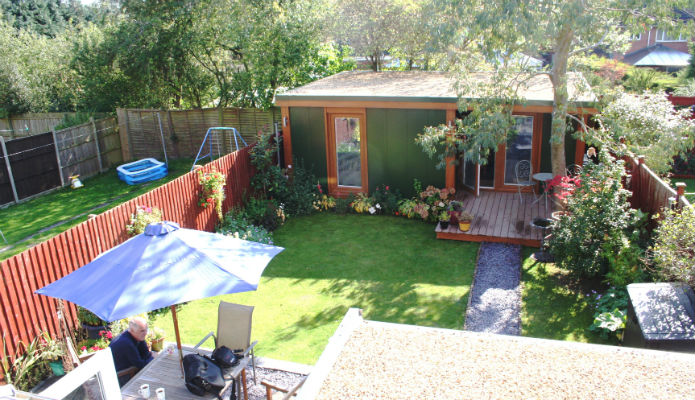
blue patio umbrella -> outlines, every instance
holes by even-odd
[[[177,344],[181,348],[175,309],[176,304],[213,296],[256,290],[262,273],[272,258],[284,249],[279,247],[252,242],[212,233],[182,228],[178,224],[167,221],[146,226],[145,232],[103,253],[91,262],[68,275],[36,291],[40,294],[70,301],[91,311],[105,321],[110,322],[171,305],[174,321]]]

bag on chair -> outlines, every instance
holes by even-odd
[[[211,360],[198,354],[188,354],[183,359],[185,383],[188,390],[195,395],[202,396],[207,392],[212,393],[218,396],[225,385],[225,381],[220,367]]]
[[[212,359],[219,367],[224,368],[230,368],[235,366],[239,364],[240,356],[236,352],[231,350],[227,346],[222,346],[214,350],[212,354]]]

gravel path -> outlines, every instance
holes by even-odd
[[[481,245],[469,305],[467,309],[464,329],[473,331],[517,335],[521,334],[521,287],[520,283],[521,263],[520,246],[506,244],[485,242]]]
[[[296,373],[259,367],[256,368],[257,378],[257,384],[254,386],[253,377],[253,372],[250,366],[247,370],[247,382],[249,393],[248,400],[262,400],[266,399],[265,386],[261,385],[261,381],[265,380],[278,386],[287,388],[291,388],[299,382],[304,376],[304,375]]]

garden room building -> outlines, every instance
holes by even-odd
[[[429,157],[414,140],[426,127],[444,124],[453,125],[456,118],[461,118],[454,79],[448,73],[428,71],[350,71],[337,74],[276,95],[276,103],[282,110],[283,147],[285,166],[300,165],[316,174],[332,196],[342,197],[361,192],[372,193],[377,186],[388,185],[399,190],[404,196],[413,196],[413,179],[417,179],[425,186],[456,188],[457,193],[471,192],[476,197],[485,192],[517,194],[515,164],[526,159],[534,173],[551,171],[550,140],[553,91],[548,74],[540,74],[529,79],[521,94],[524,104],[515,106],[513,111],[517,121],[517,133],[509,144],[501,144],[485,165],[460,162],[447,164],[446,169],[436,169],[438,159]],[[568,77],[572,112],[579,118],[586,118],[595,112],[592,95],[578,89],[586,86],[581,76],[570,73]],[[566,165],[582,164],[585,151],[584,143],[568,135],[566,142]],[[486,74],[477,74],[470,79],[486,79]],[[522,192],[531,192],[532,187],[524,187]],[[457,156],[462,161],[463,153]]]

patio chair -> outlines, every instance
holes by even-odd
[[[531,163],[527,160],[520,160],[515,166],[515,175],[517,188],[520,200],[520,203],[523,203],[523,197],[521,191],[522,187],[531,187],[533,192],[533,187],[536,185],[532,178],[532,168]]]
[[[224,346],[232,350],[242,350],[244,358],[250,355],[254,378],[254,384],[256,384],[256,376],[254,348],[258,341],[251,342],[252,315],[254,307],[221,301],[218,308],[218,315],[217,336],[212,332],[206,335],[195,347],[196,349],[212,336],[215,343],[215,349],[219,347]]]
[[[582,165],[572,164],[566,167],[566,176],[572,176],[570,177],[578,176],[582,171]]]
[[[303,385],[307,378],[307,376],[305,376],[294,386],[290,388],[281,387],[263,380],[261,382],[262,385],[265,386],[266,392],[266,400],[289,400],[292,396],[296,396],[299,389]],[[277,393],[273,393],[274,390]]]

